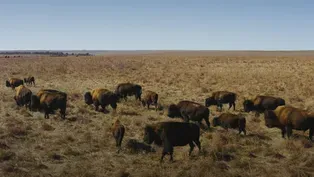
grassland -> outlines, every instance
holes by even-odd
[[[235,56],[229,53],[224,56],[205,53],[187,53],[173,52],[164,53],[133,55],[119,55],[84,57],[56,57],[0,58],[0,65],[1,76],[0,97],[0,176],[65,176],[82,177],[105,176],[137,176],[141,177],[150,176],[157,177],[174,176],[183,177],[194,176],[241,177],[252,176],[301,177],[314,176],[314,146],[306,137],[308,133],[294,131],[294,137],[289,140],[281,138],[280,130],[265,128],[263,117],[255,118],[253,113],[246,114],[247,122],[247,136],[237,135],[237,131],[214,128],[210,131],[203,131],[201,136],[202,150],[199,155],[197,147],[189,158],[188,153],[188,147],[176,147],[174,153],[174,162],[169,164],[167,156],[163,164],[159,164],[161,148],[155,146],[156,152],[146,153],[142,152],[136,153],[129,151],[125,144],[130,139],[142,140],[144,126],[151,123],[168,120],[165,109],[156,111],[144,108],[132,98],[127,101],[118,104],[117,115],[95,112],[92,106],[85,105],[82,97],[85,92],[97,87],[107,88],[113,90],[119,82],[134,82],[142,85],[144,90],[151,90],[159,93],[160,103],[164,109],[170,104],[186,99],[204,104],[204,99],[214,91],[227,90],[235,92],[239,95],[236,104],[236,113],[241,113],[243,100],[261,94],[279,96],[285,99],[287,104],[314,112],[314,57],[301,55],[297,56],[264,56],[264,54]],[[61,120],[58,113],[45,120],[41,112],[30,112],[24,108],[17,107],[13,99],[14,92],[9,88],[5,87],[5,80],[9,77],[15,77],[22,78],[28,75],[35,75],[37,86],[29,88],[35,93],[41,88],[50,88],[65,91],[68,95],[67,120]],[[118,117],[125,126],[126,132],[123,142],[123,150],[117,155],[114,140],[110,132],[111,123]],[[219,114],[212,106],[210,119]],[[223,111],[228,111],[226,104]],[[113,110],[108,106],[109,111]]]

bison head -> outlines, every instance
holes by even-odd
[[[86,92],[84,95],[84,99],[86,104],[91,105],[93,102],[91,92]]]
[[[148,144],[153,144],[151,143],[155,142],[155,144],[160,145],[162,144],[161,140],[158,134],[155,132],[153,127],[148,125],[148,126],[145,127],[144,132],[144,136],[143,141]]]
[[[208,107],[212,105],[216,105],[217,103],[217,101],[212,97],[210,97],[206,99],[205,102],[205,106]]]
[[[173,104],[171,104],[168,109],[168,115],[167,116],[171,118],[178,117],[182,116],[181,115],[179,108],[178,109],[177,105]]]
[[[285,100],[281,98],[279,98],[275,101],[277,101],[277,104],[278,106],[285,105]]]
[[[9,81],[7,79],[6,83],[6,87],[11,87],[11,85]]]
[[[21,106],[20,102],[17,96],[14,96],[14,100],[15,100],[17,105],[20,106]]]
[[[220,126],[221,123],[219,117],[214,117],[213,120],[213,125],[214,127],[219,126]]]
[[[265,125],[269,128],[271,128],[278,124],[278,120],[276,115],[275,115],[274,111],[270,110],[265,110],[264,113]]]
[[[31,96],[30,110],[34,111],[35,110],[39,109],[40,105],[40,101],[38,96],[34,95]]]
[[[136,90],[136,99],[140,100],[141,102],[142,88],[140,85],[136,85],[134,86]]]
[[[253,110],[254,108],[254,103],[250,100],[245,100],[243,103],[244,110],[245,112],[249,112]]]

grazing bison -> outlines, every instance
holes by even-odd
[[[141,86],[136,84],[130,83],[120,83],[116,88],[115,92],[118,96],[120,98],[125,98],[123,99],[127,100],[127,96],[130,96],[135,95],[136,100],[141,100],[142,88]]]
[[[65,119],[66,108],[67,100],[67,94],[63,92],[55,90],[48,89],[46,90],[41,90],[36,94],[38,95],[32,95],[31,100],[31,109],[34,110],[44,110],[45,114],[45,118],[49,118],[49,113],[53,112],[55,110],[60,109],[61,118],[64,119]]]
[[[111,129],[112,131],[113,136],[115,139],[116,143],[116,147],[120,148],[118,150],[118,154],[121,148],[121,144],[124,136],[125,131],[125,127],[121,124],[119,120],[117,119],[113,124]]]
[[[236,94],[232,92],[224,91],[216,91],[218,92],[213,92],[211,97],[207,98],[206,98],[205,102],[205,106],[208,107],[212,105],[217,105],[217,109],[220,108],[220,112],[222,110],[223,104],[229,104],[229,109],[233,106],[234,111],[235,109]]]
[[[144,96],[141,100],[142,102],[142,104],[145,108],[146,104],[148,109],[149,109],[149,107],[151,104],[155,106],[155,110],[157,111],[158,103],[157,104],[158,100],[158,94],[152,91],[146,91],[145,95]]]
[[[269,128],[271,128],[275,127],[281,129],[283,139],[284,137],[285,139],[285,135],[287,132],[288,139],[292,134],[292,129],[299,130],[303,130],[304,132],[309,129],[309,139],[312,140],[312,138],[314,131],[314,115],[313,113],[311,114],[303,110],[290,106],[279,106],[274,110],[265,110],[264,117],[265,121],[265,125]]]
[[[245,130],[246,125],[246,121],[245,117],[241,116],[242,115],[237,115],[229,113],[223,113],[217,117],[213,118],[213,127],[220,126],[228,130],[228,128],[237,129],[239,130],[239,135],[242,131],[246,136],[246,128]]]
[[[28,76],[30,77],[24,78],[24,82],[27,84],[36,86],[35,85],[35,78],[32,76]]]
[[[210,128],[209,115],[210,112],[208,108],[198,103],[197,103],[190,101],[181,101],[177,104],[171,104],[168,109],[168,117],[172,118],[177,117],[178,117],[182,118],[185,122],[194,121],[199,122],[201,125],[201,121],[204,119],[208,127],[208,129]]]
[[[95,89],[90,92],[86,92],[84,95],[85,103],[89,105],[94,104],[96,112],[98,110],[99,104],[103,109],[105,111],[106,106],[110,105],[114,110],[115,111],[116,111],[118,99],[118,96],[114,93],[106,89],[99,88]]]
[[[14,95],[14,100],[15,100],[17,105],[20,106],[24,106],[24,105],[29,108],[30,108],[31,97],[32,95],[32,91],[24,86],[25,85],[21,85],[15,88],[16,92],[15,97]]]
[[[13,90],[16,86],[17,87],[24,84],[23,80],[16,78],[10,78],[10,79],[6,81],[6,87],[11,87]]]
[[[154,143],[160,146],[163,145],[163,150],[160,162],[162,162],[165,155],[168,154],[170,155],[170,161],[173,161],[173,147],[178,146],[184,146],[188,144],[189,144],[190,148],[189,153],[190,156],[195,146],[194,143],[196,144],[199,150],[201,150],[201,144],[199,140],[200,135],[200,131],[199,127],[195,124],[194,123],[178,122],[162,122],[152,125],[148,125],[145,127],[144,134],[144,142],[150,144]]]
[[[261,95],[257,96],[252,100],[245,100],[243,103],[244,111],[247,112],[254,111],[256,112],[255,116],[258,117],[260,113],[262,113],[266,110],[273,110],[277,108],[278,106],[285,105],[285,100],[281,98],[277,97],[267,96],[259,96]]]

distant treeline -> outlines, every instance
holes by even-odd
[[[41,55],[58,56],[93,56],[89,53],[69,53],[53,51],[2,51],[4,52],[0,52],[0,55]]]

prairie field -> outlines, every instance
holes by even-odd
[[[283,97],[286,101],[286,104],[314,112],[314,55],[280,55],[263,55],[263,53],[249,55],[244,52],[237,56],[230,53],[215,55],[215,53],[162,52],[145,54],[128,54],[80,57],[50,57],[30,56],[23,58],[0,58],[1,81],[0,94],[0,176],[7,177],[31,176],[86,177],[102,176],[123,177],[129,176],[136,177],[206,177],[246,177],[251,176],[270,177],[305,177],[314,176],[314,150],[313,143],[307,139],[308,132],[294,130],[292,139],[283,139],[279,129],[274,128],[270,129],[265,126],[263,115],[255,119],[254,113],[244,113],[242,102],[259,94]],[[224,105],[223,112],[241,113],[245,115],[247,122],[247,136],[239,135],[237,130],[225,130],[220,127],[211,127],[210,131],[201,129],[201,152],[196,147],[189,158],[188,154],[189,146],[174,147],[174,162],[169,163],[169,155],[165,158],[163,163],[159,163],[162,147],[151,145],[157,152],[135,151],[126,144],[131,138],[142,142],[145,125],[163,121],[183,121],[179,118],[173,119],[167,117],[167,106],[182,100],[190,100],[203,104],[206,97],[219,90],[227,90],[237,93],[236,111],[228,110],[228,106]],[[68,93],[66,120],[62,120],[58,111],[47,120],[42,112],[32,112],[24,107],[18,107],[13,98],[15,91],[5,86],[5,80],[11,77],[22,78],[30,75],[35,76],[37,86],[27,86],[35,93],[42,88],[56,89]],[[97,88],[106,88],[112,91],[121,82],[132,82],[142,85],[143,91],[150,90],[159,93],[159,108],[156,112],[152,107],[149,111],[132,97],[119,103],[116,114],[112,114],[112,108],[108,106],[109,113],[96,112],[93,106],[85,104],[83,96],[85,92]],[[117,118],[127,128],[122,144],[122,150],[118,153],[110,128]],[[221,112],[216,112],[216,106],[210,106],[210,121]]]

